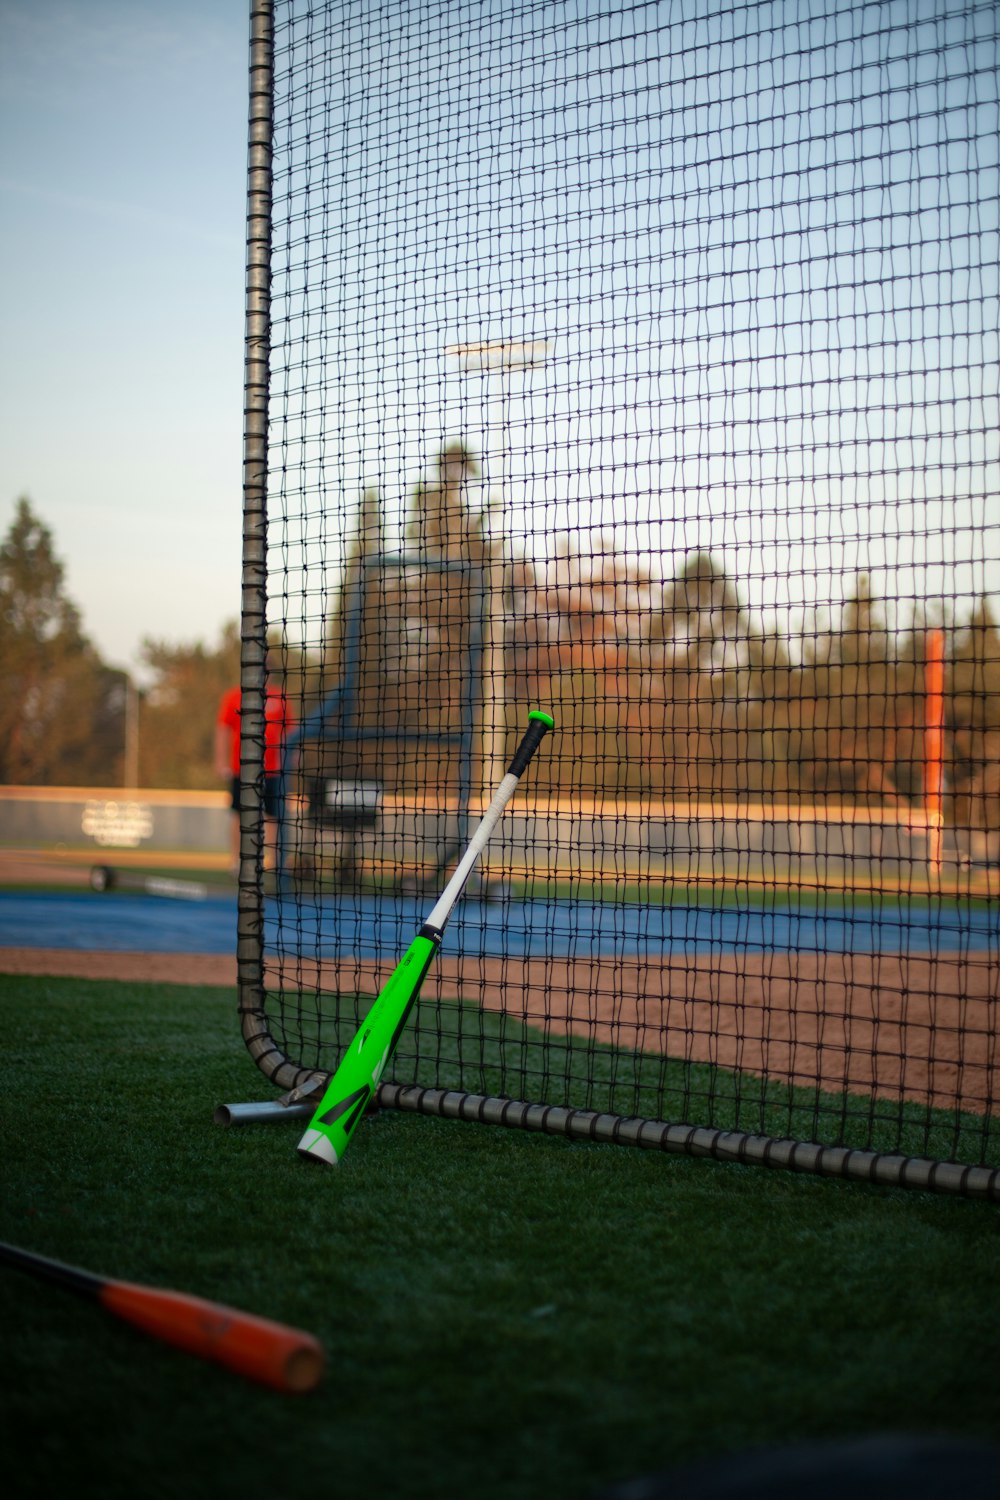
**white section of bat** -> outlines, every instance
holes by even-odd
[[[426,925],[442,931],[473,870],[478,859],[488,842],[519,782],[518,776],[508,771],[501,781],[462,858],[445,888],[426,920]]]

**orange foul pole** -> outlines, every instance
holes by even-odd
[[[924,801],[928,833],[928,850],[930,873],[934,876],[940,875],[942,860],[944,746],[944,633],[938,629],[927,631],[925,658]]]

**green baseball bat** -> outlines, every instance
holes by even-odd
[[[555,721],[545,712],[531,711],[529,725],[505,775],[448,884],[375,1001],[339,1065],[297,1149],[305,1160],[335,1165],[340,1162],[355,1129],[378,1085],[420,992],[421,985],[441,945],[447,921],[535,751]]]

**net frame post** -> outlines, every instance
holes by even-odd
[[[263,940],[264,902],[262,881],[264,717],[267,634],[267,492],[273,158],[274,0],[250,0],[249,101],[245,303],[242,578],[241,615],[240,851],[237,908],[237,972],[240,1016],[244,1040],[255,1061],[270,1078],[279,1077],[286,1062],[271,1039],[264,1009]],[[300,1070],[286,1080],[292,1086]]]
[[[569,1139],[658,1150],[667,1154],[705,1157],[732,1164],[762,1166],[883,1186],[902,1187],[1000,1202],[1000,1169],[770,1136],[740,1131],[631,1118],[590,1110],[530,1103],[451,1090],[382,1083],[377,1095],[379,1106],[437,1118],[500,1126],[565,1137]]]
[[[731,1164],[763,1166],[852,1181],[1000,1202],[1000,1169],[906,1156],[902,1154],[828,1146],[737,1131],[624,1118],[611,1114],[466,1093],[461,1091],[382,1083],[376,1097],[377,1107],[457,1122],[486,1124],[564,1137],[573,1140],[658,1150],[665,1154],[704,1157]],[[214,1113],[214,1123],[226,1127],[306,1119],[312,1115],[316,1103],[290,1097],[288,1101],[221,1104]],[[310,1096],[318,1094],[318,1086],[311,1087]]]

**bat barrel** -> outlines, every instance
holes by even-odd
[[[316,1387],[323,1373],[324,1355],[320,1341],[306,1332],[188,1294],[122,1282],[109,1282],[99,1299],[107,1310],[148,1334],[196,1356],[221,1365],[249,1379],[287,1393],[303,1393]]]
[[[376,999],[336,1071],[297,1149],[302,1159],[336,1166],[378,1087],[384,1069],[418,997],[422,983],[440,944],[440,935],[434,935],[424,925]]]
[[[313,1389],[322,1377],[325,1360],[322,1344],[310,1333],[185,1293],[107,1278],[0,1241],[0,1260],[37,1278],[95,1299],[107,1311],[159,1340],[226,1367],[247,1378],[284,1392],[299,1393]]]

